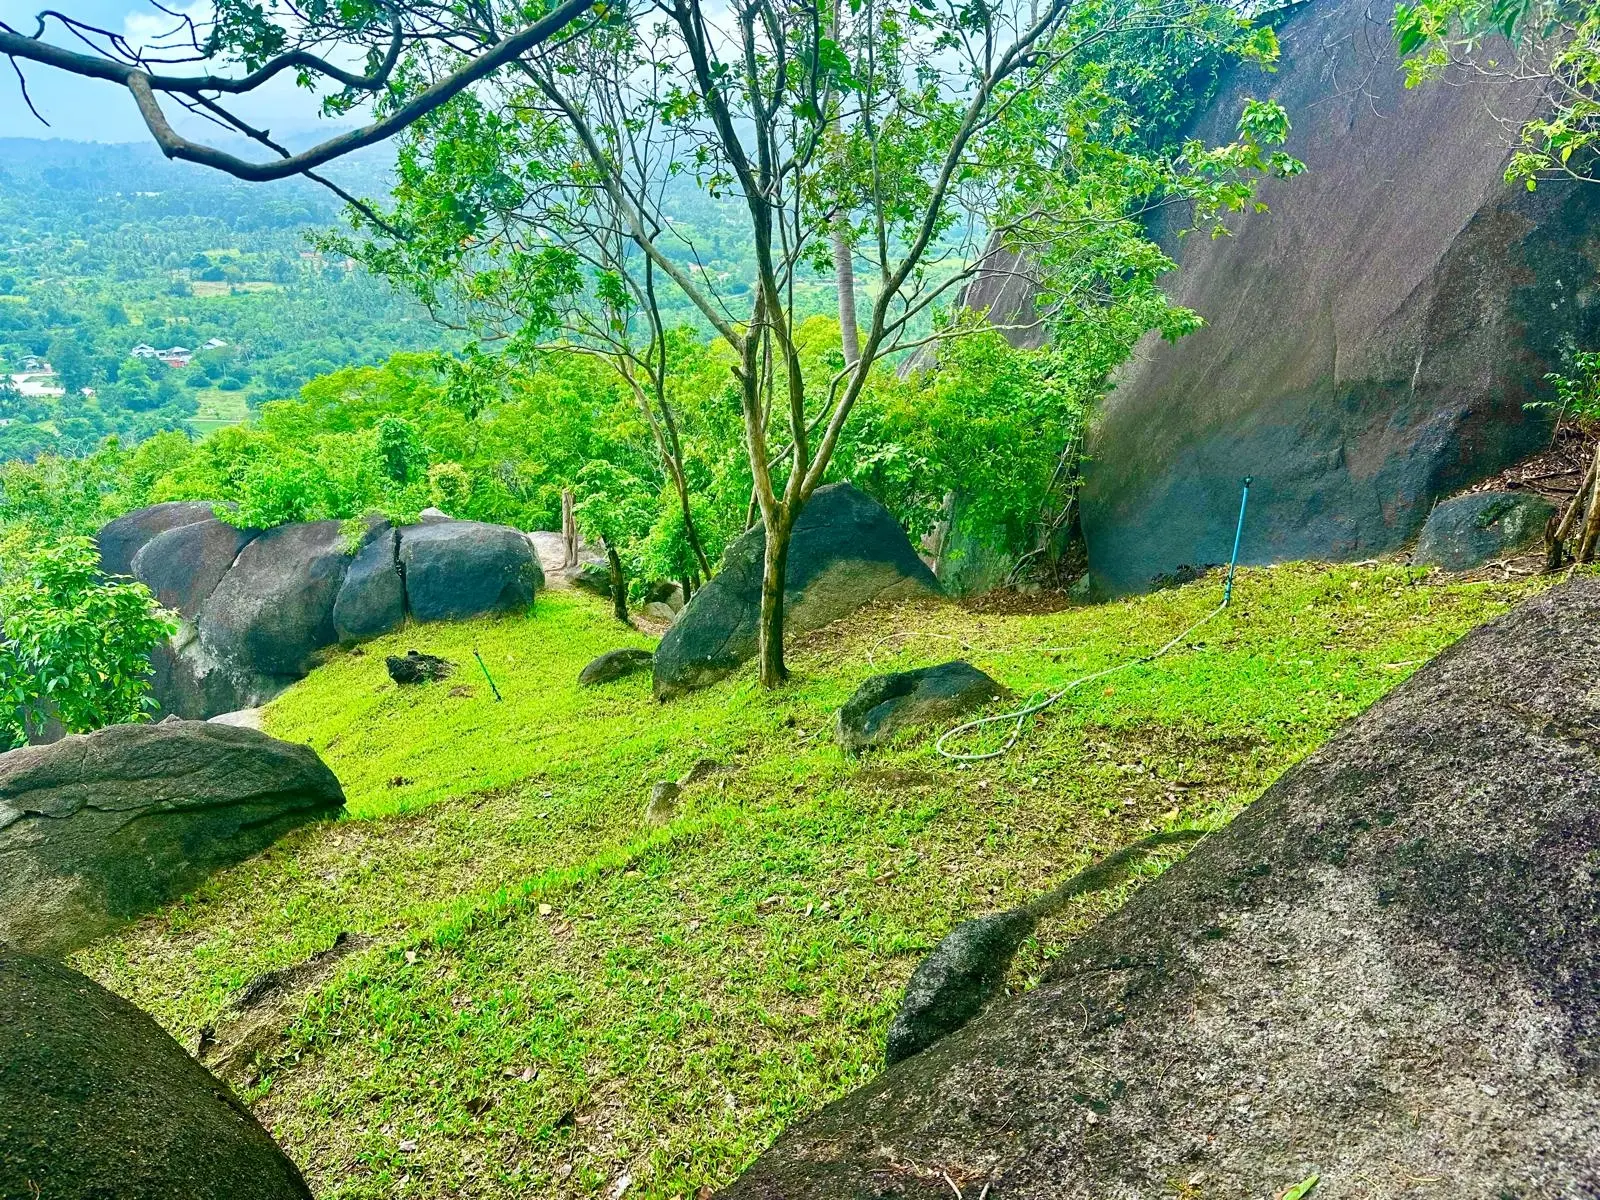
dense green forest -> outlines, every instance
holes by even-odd
[[[396,350],[427,350],[451,345],[448,335],[420,309],[343,257],[318,251],[311,236],[338,222],[342,203],[328,191],[302,179],[256,188],[195,167],[167,162],[150,146],[11,139],[0,141],[0,379],[0,459],[89,452],[109,433],[137,441],[163,429],[203,432],[241,420],[265,401],[294,396],[306,381],[347,365],[378,362]],[[352,188],[381,188],[388,158],[379,152],[343,165],[342,176]],[[194,352],[186,367],[130,354],[136,347]],[[42,363],[54,368],[54,378],[29,373],[19,386],[10,378]]]

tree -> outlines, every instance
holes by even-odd
[[[1041,321],[1072,321],[1073,312],[1153,285],[1170,262],[1145,238],[1140,216],[1157,204],[1196,202],[1201,217],[1249,203],[1248,171],[1293,169],[1291,160],[1263,148],[1282,139],[1288,124],[1277,105],[1251,102],[1236,143],[1212,150],[1192,143],[1178,157],[1139,155],[1113,145],[1119,112],[1088,67],[1104,42],[1166,30],[1214,30],[1242,51],[1270,59],[1276,41],[1223,10],[1179,0],[1008,0],[863,0],[834,12],[816,0],[744,0],[712,11],[697,0],[659,0],[649,7],[607,9],[601,24],[518,58],[515,70],[426,114],[406,136],[396,207],[375,223],[355,218],[371,235],[368,263],[415,279],[425,295],[499,305],[511,316],[505,336],[536,342],[557,330],[583,348],[632,356],[658,338],[651,300],[656,288],[675,287],[726,347],[758,511],[767,535],[758,637],[761,681],[775,687],[783,677],[783,590],[791,534],[805,504],[827,477],[842,434],[877,365],[889,356],[966,332],[965,326],[929,329],[936,308],[978,271],[988,234],[1027,257],[1047,298]],[[822,381],[808,380],[796,342],[796,284],[826,271],[840,220],[875,294],[860,327],[860,356]],[[753,289],[705,266],[682,207],[684,194],[738,199],[754,259]],[[1181,322],[1159,315],[1152,326],[1176,333]]]
[[[577,520],[586,533],[602,541],[607,555],[614,614],[620,622],[628,623],[628,576],[623,559],[648,534],[654,514],[653,495],[637,476],[609,462],[595,461],[588,464],[579,472],[575,482]]]
[[[70,733],[85,732],[109,724],[144,720],[148,712],[149,652],[176,629],[144,584],[106,582],[99,574],[99,554],[91,539],[76,536],[40,546],[32,535],[0,543],[0,744],[18,747],[39,734],[53,717]]]
[[[1545,110],[1516,130],[1506,181],[1522,181],[1533,191],[1541,177],[1563,177],[1592,182],[1598,180],[1596,151],[1600,149],[1600,5],[1590,0],[1418,0],[1417,4],[1397,3],[1394,14],[1395,36],[1407,69],[1407,87],[1438,78],[1451,69],[1461,69],[1538,88],[1546,100]]]

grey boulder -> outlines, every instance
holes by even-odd
[[[1419,1178],[1478,1196],[1586,1197],[1600,1185],[1600,758],[1600,581],[1585,578],[1531,600],[1448,649],[1285,775],[1233,821],[1062,952],[1032,990],[997,1001],[975,1019],[784,1134],[724,1195],[741,1200],[818,1200],[852,1196],[946,1199],[953,1190],[1023,1200],[1168,1196],[1179,1179],[1209,1195],[1274,1195],[1319,1174],[1316,1196],[1408,1195]]]
[[[238,529],[213,516],[166,530],[146,542],[132,559],[131,574],[150,588],[162,605],[192,620],[233,565],[240,552],[259,535],[260,530]]]
[[[1009,695],[1008,689],[980,670],[961,660],[939,665],[867,678],[835,716],[835,734],[845,752],[854,754],[889,741],[897,730],[938,721],[948,720]]]
[[[579,674],[578,682],[580,686],[588,687],[614,681],[641,671],[649,670],[653,662],[653,653],[645,649],[625,648],[606,652],[588,663]]]
[[[525,535],[507,527],[467,521],[450,521],[403,529],[399,551],[410,614],[421,621],[458,619],[491,613],[526,611],[544,580],[538,557]]]
[[[939,585],[891,514],[879,503],[846,482],[819,488],[802,511],[792,533],[784,591],[784,628],[789,636],[817,629],[874,601],[939,595]],[[660,700],[715,683],[755,656],[766,531],[758,525],[728,547],[721,571],[692,597],[661,641],[655,656],[654,693]]]
[[[0,946],[0,1196],[20,1199],[53,1197],[94,1200],[309,1200],[313,1196],[297,1169],[235,1095],[193,1059],[148,1016],[88,978],[63,965]]]
[[[1467,571],[1499,557],[1522,550],[1539,541],[1555,507],[1542,497],[1524,492],[1482,491],[1450,499],[1436,506],[1424,525],[1412,560],[1418,565],[1437,566],[1449,571]]]
[[[333,607],[333,628],[340,643],[353,643],[392,631],[403,623],[406,613],[406,594],[399,561],[399,546],[402,530],[394,529],[375,535],[350,563]]]
[[[213,507],[210,502],[178,501],[157,504],[140,509],[113,520],[101,528],[96,535],[102,570],[106,575],[125,576],[132,574],[133,561],[140,549],[160,533],[188,524],[213,518]]]
[[[199,611],[200,642],[218,660],[260,675],[298,679],[310,669],[313,654],[337,641],[333,610],[352,558],[340,521],[326,521],[275,527],[251,541]]]
[[[63,955],[196,886],[210,874],[256,854],[298,825],[337,815],[345,802],[338,780],[309,747],[281,742],[252,729],[173,719],[154,725],[122,725],[0,755],[0,939],[35,953]]]

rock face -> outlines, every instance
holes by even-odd
[[[1529,400],[1552,398],[1543,374],[1559,368],[1563,342],[1589,346],[1600,333],[1600,294],[1589,286],[1600,260],[1600,188],[1549,181],[1532,193],[1503,181],[1506,132],[1538,109],[1535,96],[1478,80],[1406,90],[1396,62],[1386,7],[1372,8],[1355,0],[1318,0],[1295,11],[1279,29],[1284,53],[1275,74],[1242,64],[1191,132],[1213,143],[1231,140],[1245,97],[1280,99],[1294,124],[1287,148],[1309,167],[1304,176],[1263,186],[1268,211],[1230,219],[1234,237],[1176,239],[1170,226],[1156,231],[1180,264],[1167,283],[1175,300],[1200,312],[1208,326],[1174,344],[1144,343],[1108,402],[1091,444],[1081,511],[1093,575],[1104,592],[1137,591],[1182,565],[1227,562],[1244,475],[1255,477],[1241,558],[1250,564],[1301,558],[1356,559],[1398,548],[1417,533],[1435,502],[1539,449],[1549,438],[1550,414],[1525,409]]]
[[[104,570],[133,574],[184,618],[178,635],[152,655],[152,693],[164,712],[197,719],[261,705],[304,675],[324,647],[358,641],[398,629],[409,616],[421,620],[451,619],[526,608],[544,582],[536,554],[524,534],[504,527],[449,520],[401,528],[373,520],[352,544],[341,521],[284,525],[268,531],[238,530],[211,516],[210,504],[187,503],[157,505],[111,522],[99,533]]]
[[[416,527],[402,533],[399,550],[409,609],[414,618],[424,621],[457,619],[490,613],[522,611],[533,603],[536,590],[544,583],[538,557],[525,535],[511,528],[466,521],[450,521]]]
[[[965,1194],[1016,1198],[1165,1197],[1183,1179],[1206,1195],[1272,1195],[1319,1172],[1318,1194],[1400,1196],[1415,1178],[1439,1179],[1484,1197],[1593,1195],[1600,1175],[1600,807],[1600,582],[1583,579],[1528,602],[1450,648],[1287,774],[1235,820],[1063,952],[1034,990],[998,1001],[970,1023],[787,1133],[725,1195],[738,1198],[949,1197],[946,1173]]]
[[[867,678],[835,716],[836,739],[847,753],[856,754],[887,741],[901,728],[950,719],[1009,694],[1008,689],[967,662],[955,661],[935,666]]]
[[[333,520],[275,527],[251,542],[200,608],[200,643],[217,659],[243,671],[293,681],[308,672],[314,652],[338,641],[333,611],[352,559],[340,522]],[[386,525],[370,532],[368,539],[381,541]]]
[[[653,653],[646,650],[626,648],[607,652],[592,660],[579,674],[578,682],[580,686],[589,687],[617,680],[640,671],[649,670],[653,663]]]
[[[336,815],[345,803],[339,782],[311,748],[282,742],[250,729],[172,719],[156,725],[122,725],[0,755],[0,939],[36,953],[65,954],[146,911],[189,890],[213,872],[252,856],[298,825]]]
[[[1554,506],[1540,496],[1521,492],[1485,491],[1465,495],[1439,504],[1430,514],[1422,530],[1413,559],[1417,565],[1438,566],[1450,571],[1470,570],[1489,561],[1526,548],[1540,540],[1548,520],[1555,512]]]
[[[132,558],[130,573],[150,587],[162,605],[191,620],[197,616],[202,603],[213,593],[242,551],[260,534],[260,530],[240,530],[213,516],[166,530],[145,543]]]
[[[133,558],[143,546],[157,535],[173,528],[212,518],[212,505],[208,502],[181,501],[156,504],[119,517],[101,528],[96,537],[102,569],[107,575],[122,576],[131,575]]]
[[[873,601],[938,594],[938,584],[894,518],[878,503],[848,483],[820,487],[802,511],[792,533],[784,599],[786,631],[791,635],[816,629]],[[654,691],[659,700],[707,685],[727,675],[756,654],[760,588],[766,533],[758,525],[729,546],[720,572],[695,594],[661,642],[655,656]]]
[[[0,946],[0,1196],[11,1197],[66,1197],[126,1200],[311,1200],[312,1194],[295,1167],[241,1102],[141,1011],[68,967]]]

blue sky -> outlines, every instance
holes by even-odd
[[[66,138],[71,140],[121,142],[140,140],[148,136],[128,93],[115,85],[75,77],[37,66],[27,71],[29,95],[51,126],[42,126],[26,108],[8,64],[0,62],[0,137]],[[80,20],[126,33],[154,32],[172,22],[142,0],[54,0],[54,6]],[[256,99],[240,114],[289,137],[316,129],[315,107],[305,93],[287,83],[267,90],[271,93]],[[35,27],[34,15],[40,8],[52,6],[52,0],[0,0],[0,18],[23,33],[31,33]],[[169,111],[169,119],[184,133],[198,137],[207,127]],[[52,40],[69,44],[64,38],[52,34]]]

